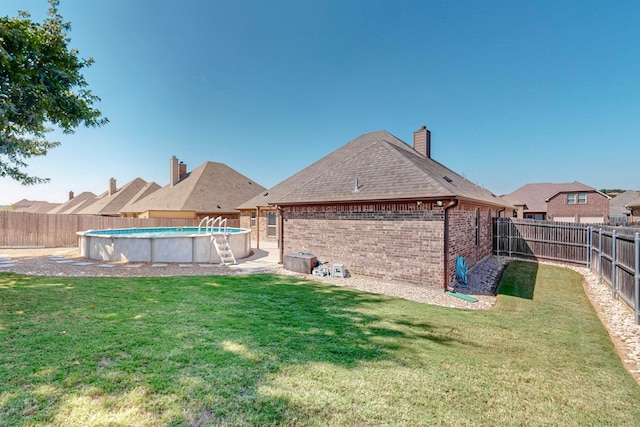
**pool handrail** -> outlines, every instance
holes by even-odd
[[[222,216],[219,216],[214,219],[213,219],[211,227],[211,234],[221,234],[228,235],[227,228],[227,218],[223,218]],[[217,222],[218,224],[218,233],[215,233],[215,226]]]
[[[205,235],[207,232],[207,225],[209,220],[209,216],[205,216],[200,222],[198,226],[198,230],[197,234],[200,234],[200,231],[203,223],[205,223]]]

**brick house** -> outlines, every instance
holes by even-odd
[[[605,223],[609,221],[610,197],[594,188],[576,181],[571,183],[531,183],[523,186],[504,197],[508,202],[517,207],[517,218],[545,220],[561,222],[584,223]]]
[[[136,178],[118,189],[115,178],[109,178],[107,191],[98,196],[89,204],[80,209],[76,210],[74,214],[85,215],[112,216],[122,216],[121,211],[123,207],[130,203],[137,201],[159,189],[161,187],[154,182],[147,182],[140,178]]]
[[[170,183],[135,202],[124,206],[121,211],[126,216],[131,216],[141,218],[169,218],[200,219],[206,216],[213,217],[221,216],[230,220],[227,225],[238,227],[240,210],[235,209],[238,205],[264,191],[264,187],[222,163],[208,161],[189,172],[186,165],[173,156],[170,160]]]
[[[281,261],[285,253],[311,252],[322,261],[343,263],[348,271],[357,274],[441,288],[455,279],[455,264],[458,256],[464,257],[469,268],[492,252],[492,218],[512,215],[513,207],[489,191],[469,181],[431,158],[430,133],[424,126],[414,133],[413,147],[383,130],[362,135],[280,183],[241,205],[241,227],[253,228],[255,240],[268,239],[278,241]]]

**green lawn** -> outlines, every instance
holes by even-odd
[[[571,270],[516,261],[503,274],[498,303],[492,311],[459,310],[422,304],[293,278],[272,275],[145,278],[34,277],[0,273],[0,426],[64,426],[268,425],[450,425],[454,426],[499,425],[640,425],[640,388],[622,365],[582,289],[580,276]]]

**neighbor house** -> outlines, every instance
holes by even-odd
[[[170,181],[168,185],[157,190],[151,194],[134,203],[126,205],[121,211],[124,215],[142,218],[176,218],[197,219],[220,216],[231,220],[228,225],[238,226],[239,222],[239,213],[238,206],[259,193],[263,192],[265,188],[257,183],[224,164],[215,162],[206,162],[188,173],[186,165],[173,156],[170,160]]]
[[[74,212],[80,215],[115,216],[122,216],[122,209],[129,204],[134,203],[161,188],[154,182],[147,182],[140,178],[136,178],[118,189],[114,178],[109,178],[107,191],[96,197],[93,202]]]
[[[469,267],[492,253],[492,218],[512,215],[513,207],[502,199],[432,159],[430,133],[424,126],[414,133],[413,147],[384,130],[362,135],[273,187],[260,193],[240,206],[242,227],[254,229],[256,240],[269,239],[279,242],[281,261],[285,254],[312,253],[322,261],[341,263],[352,273],[431,286],[449,285],[455,279],[455,265],[458,257],[463,257]]]
[[[517,217],[519,218],[577,223],[605,223],[609,221],[609,205],[610,197],[594,188],[576,181],[571,183],[532,183],[524,185],[508,195],[504,196],[505,200],[517,207]]]
[[[611,200],[610,207],[611,211],[610,214],[612,223],[623,225],[640,221],[640,191],[632,190],[628,190],[618,195]]]
[[[34,201],[26,199],[23,199],[4,209],[15,212],[38,213],[47,213],[61,204],[57,203],[52,203],[45,201]]]
[[[83,192],[77,196],[75,196],[73,191],[70,191],[68,200],[47,213],[54,214],[75,214],[82,209],[88,205],[94,202],[97,196],[91,192]]]

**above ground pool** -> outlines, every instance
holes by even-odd
[[[179,227],[157,227],[153,228],[138,228],[93,230],[78,232],[80,255],[90,259],[109,261],[132,262],[147,262],[220,263],[221,261],[211,241],[211,235],[226,234],[232,253],[236,259],[247,257],[251,252],[251,230],[238,228],[221,228]]]

